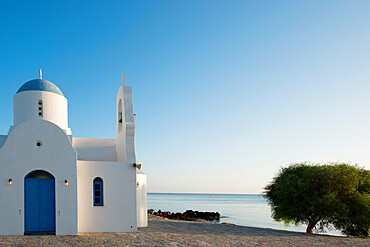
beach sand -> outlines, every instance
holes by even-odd
[[[0,236],[0,245],[3,246],[370,246],[370,239],[350,238],[300,233],[260,228],[217,224],[170,220],[150,217],[149,222],[149,227],[145,228],[140,228],[137,233],[82,233],[77,236]]]

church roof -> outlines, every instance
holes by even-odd
[[[60,89],[54,84],[46,80],[42,79],[34,79],[29,81],[28,81],[21,86],[17,92],[18,93],[26,91],[46,91],[51,92],[64,96]]]

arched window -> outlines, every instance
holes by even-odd
[[[103,180],[99,177],[98,177],[93,180],[93,194],[94,206],[104,206],[103,191]]]

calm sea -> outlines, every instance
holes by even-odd
[[[208,211],[219,212],[221,215],[220,223],[225,222],[232,223],[237,225],[259,227],[294,231],[305,232],[306,226],[296,226],[292,225],[287,227],[282,223],[275,222],[271,217],[271,213],[269,205],[262,195],[232,194],[194,194],[172,193],[148,193],[148,209],[150,209],[174,212],[183,212],[189,209],[200,211]],[[340,231],[331,230],[327,230],[325,234],[336,235],[340,235]]]

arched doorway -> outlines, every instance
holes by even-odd
[[[40,233],[47,233],[52,234],[56,232],[55,219],[56,212],[55,207],[55,180],[54,176],[47,172],[41,170],[37,170],[32,172],[25,176],[24,183],[24,190],[25,224],[25,234]]]

